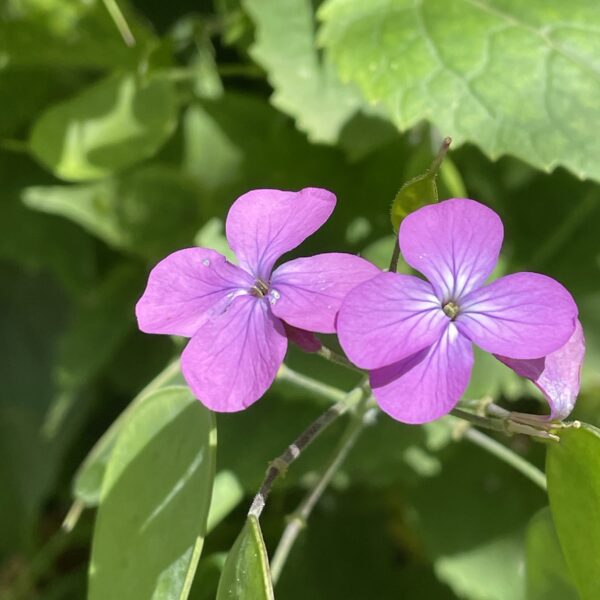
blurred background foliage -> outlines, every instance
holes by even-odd
[[[336,215],[300,249],[302,253],[344,250],[361,254],[384,268],[393,247],[388,207],[401,184],[424,171],[445,134],[456,140],[438,179],[440,198],[467,195],[491,206],[502,215],[507,230],[500,270],[538,270],[559,279],[577,297],[588,345],[583,392],[574,416],[600,423],[600,190],[599,186],[600,16],[597,2],[440,1],[409,2],[330,0],[322,6],[309,0],[143,0],[113,2],[97,0],[1,0],[0,9],[0,459],[0,598],[54,600],[84,598],[95,511],[85,511],[70,534],[58,532],[75,494],[91,507],[102,501],[101,485],[109,450],[73,483],[77,467],[126,406],[179,353],[181,341],[138,333],[132,311],[152,264],[172,250],[196,244],[224,249],[223,220],[233,199],[250,188],[322,186],[338,194]],[[505,600],[577,597],[568,580],[551,587],[556,597],[539,592],[546,579],[534,559],[550,549],[555,536],[547,511],[530,518],[548,503],[543,493],[520,475],[466,442],[453,439],[454,422],[448,419],[421,428],[404,426],[381,415],[362,437],[303,533],[277,588],[277,598],[455,598]],[[243,414],[219,415],[215,488],[207,538],[189,598],[213,598],[225,554],[235,539],[266,466],[324,407],[322,400],[278,382],[265,398]],[[262,526],[268,548],[276,542],[285,521],[333,447],[341,429],[336,425],[307,452],[275,489]],[[467,398],[491,397],[525,411],[544,412],[535,391],[490,357],[479,356]],[[187,432],[204,431],[208,441],[211,424],[172,416],[183,428],[164,434],[143,474],[164,480],[177,465],[164,458]],[[348,390],[355,382],[345,371],[291,348],[287,362],[296,369]],[[518,437],[506,442],[534,463],[543,465],[543,446]],[[177,416],[191,409],[178,394],[168,400]],[[110,539],[97,552],[113,556],[124,540]],[[196,508],[182,500],[181,510],[192,525]],[[151,598],[142,585],[127,598]],[[150,559],[140,550],[140,573]],[[110,509],[101,507],[102,522],[110,521]],[[182,383],[174,369],[165,381]],[[535,566],[525,569],[526,552]]]

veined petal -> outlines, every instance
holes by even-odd
[[[432,284],[441,301],[457,300],[482,284],[492,271],[497,261],[503,239],[503,225],[498,215],[486,206],[470,199],[451,199],[439,203],[426,206],[410,214],[402,221],[399,232],[399,244],[402,255],[408,264],[426,276]]]
[[[219,412],[233,412],[245,409],[261,397],[272,383],[286,353],[287,341],[282,323],[272,315],[265,301],[249,295],[235,298],[226,312],[208,321],[193,337],[182,354],[182,371],[185,379],[196,397],[210,409]]]
[[[336,199],[334,194],[326,190],[318,188],[306,188],[297,192],[266,189],[253,190],[239,197],[230,208],[226,223],[226,235],[230,246],[235,253],[241,266],[266,282],[269,278],[274,263],[283,254],[293,249],[323,225],[334,210]]]
[[[283,321],[282,321],[287,338],[303,350],[309,353],[317,352],[322,348],[322,344],[318,338],[316,337],[314,333],[295,327]]]
[[[353,289],[344,299],[337,320],[338,336],[343,349],[351,361],[361,368],[372,369],[389,365],[409,356],[435,342],[441,335],[450,319],[443,313],[441,305],[429,283],[417,277],[393,273],[382,273]]]
[[[489,352],[518,359],[540,358],[564,346],[573,333],[578,310],[571,294],[556,280],[540,274],[523,272],[505,276],[482,288],[476,290],[462,300],[460,307],[460,313],[456,321],[458,329],[483,349]]]
[[[371,263],[357,256],[340,253],[328,253],[290,261],[277,268],[272,276],[269,298],[274,314],[293,326],[307,330],[323,333],[335,333],[335,318],[345,297],[349,291],[361,283],[378,275],[381,271]]]
[[[585,352],[585,341],[582,326],[577,319],[575,331],[565,345],[543,358],[521,360],[495,355],[499,360],[514,370],[518,375],[530,379],[541,391],[546,397],[551,409],[549,418],[561,420],[567,417],[573,409],[579,392],[581,369]]]
[[[450,412],[457,403],[468,385],[473,364],[473,352],[471,342],[460,334],[453,323],[448,323],[441,337],[434,344],[407,358],[394,364],[371,372],[371,384],[374,395],[381,409],[395,419],[405,423],[417,424],[432,421]]]
[[[225,310],[232,298],[252,286],[254,280],[249,274],[231,263],[223,256],[214,250],[203,248],[189,248],[174,252],[157,264],[150,272],[146,289],[136,306],[136,314],[140,330],[146,333],[157,333],[192,337],[208,318]]]

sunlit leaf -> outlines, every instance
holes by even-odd
[[[600,66],[597,24],[600,20],[600,6],[593,0],[534,2],[478,0],[430,0],[416,3],[408,0],[329,0],[319,12],[324,24],[319,37],[338,67],[342,80],[356,82],[370,101],[383,103],[399,129],[406,130],[425,118],[433,123],[443,135],[449,135],[459,144],[467,141],[475,143],[494,159],[504,154],[512,154],[539,168],[549,170],[561,164],[581,177],[600,179],[600,167],[596,158],[600,152],[600,139],[597,135],[598,114],[597,107],[600,102]]]
[[[585,426],[579,429],[568,429],[560,431],[560,443],[550,445],[548,449],[546,470],[548,481],[548,493],[554,522],[562,550],[574,582],[583,600],[593,600],[600,597],[600,513],[600,431],[595,428]]]
[[[151,598],[157,600],[186,597],[189,592],[205,534],[213,481],[216,439],[213,416],[183,387],[167,387],[155,393],[154,397],[139,407],[120,433],[103,480],[100,503],[94,533],[89,574],[89,600],[113,598]]]
[[[268,559],[259,522],[254,516],[249,516],[243,528],[229,553],[223,569],[219,583],[216,600],[273,600],[274,596],[270,576]]]

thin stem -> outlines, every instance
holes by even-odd
[[[324,358],[329,361],[347,368],[360,373],[364,372],[352,363],[344,356],[332,350],[326,346],[322,344],[321,347],[315,354]]]
[[[495,456],[513,467],[524,475],[544,491],[547,490],[546,476],[543,472],[516,453],[494,439],[475,429],[469,428],[463,433],[463,437],[467,439],[476,445],[486,450]]]
[[[277,380],[290,383],[296,386],[333,402],[338,402],[342,400],[346,397],[347,393],[337,388],[321,382],[315,379],[294,370],[282,363],[277,375]]]
[[[289,467],[301,454],[303,450],[307,447],[333,422],[365,396],[364,383],[345,395],[343,399],[333,405],[304,430],[285,450],[280,456],[270,463],[260,488],[255,497],[247,515],[259,518],[265,506],[268,496],[275,481],[286,472]]]
[[[368,404],[364,401],[362,407],[350,423],[338,446],[332,455],[325,469],[314,486],[305,497],[297,509],[290,517],[271,561],[270,567],[273,584],[277,582],[291,550],[301,531],[305,526],[312,511],[334,476],[349,454],[368,421],[366,412]]]
[[[135,38],[116,0],[103,0],[106,8],[114,22],[126,45],[130,47],[135,46],[136,42]]]
[[[506,429],[502,421],[482,416],[457,408],[456,408],[451,411],[452,415],[456,417],[470,422],[477,426],[495,431],[506,432]]]
[[[391,272],[396,273],[400,256],[399,239],[396,234],[396,239],[388,271]]]

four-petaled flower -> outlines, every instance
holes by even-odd
[[[242,410],[260,398],[273,381],[286,353],[288,338],[293,336],[302,344],[303,334],[293,328],[323,333],[334,333],[336,316],[342,300],[349,290],[380,272],[375,266],[355,255],[332,253],[292,260],[272,270],[281,255],[293,249],[325,223],[335,207],[336,197],[325,189],[307,188],[297,192],[270,190],[255,190],[241,196],[231,207],[226,222],[226,237],[240,264],[234,265],[216,251],[205,248],[190,248],[175,252],[156,265],[150,274],[147,287],[136,308],[139,327],[143,332],[177,335],[192,338],[182,354],[182,373],[195,395],[207,406],[215,411],[230,412]]]
[[[337,323],[340,342],[348,357],[358,366],[369,370],[373,392],[382,410],[403,423],[421,423],[433,420],[451,411],[467,387],[473,364],[473,343],[494,355],[518,373],[533,380],[547,396],[551,407],[551,418],[564,418],[572,409],[579,386],[579,374],[584,351],[583,333],[577,319],[577,307],[569,292],[555,280],[537,273],[515,273],[483,285],[497,262],[503,238],[503,223],[494,211],[470,199],[452,199],[422,208],[404,218],[399,231],[400,250],[406,262],[430,280],[391,272],[382,273],[354,288],[342,303]]]

